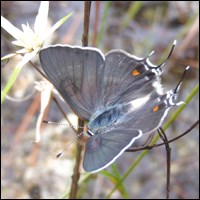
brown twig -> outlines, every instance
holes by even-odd
[[[96,47],[97,35],[98,30],[96,29],[98,29],[99,17],[100,2],[101,1],[95,1],[95,16],[94,23],[93,27],[94,27],[93,33],[93,37],[92,46]]]
[[[190,128],[180,135],[176,137],[171,140],[168,140],[165,134],[163,129],[161,127],[157,130],[160,137],[164,142],[159,144],[157,144],[150,146],[142,146],[138,148],[132,148],[125,151],[128,152],[133,152],[148,149],[152,149],[152,148],[160,146],[164,144],[166,148],[167,162],[167,172],[166,189],[166,199],[169,199],[170,183],[170,167],[171,153],[171,149],[169,145],[169,143],[170,143],[182,137],[188,133],[193,129],[199,124],[199,120],[197,120]]]
[[[171,156],[171,149],[169,145],[167,137],[163,129],[161,127],[158,129],[158,133],[160,137],[163,141],[165,145],[166,150],[167,162],[167,173],[166,188],[166,199],[169,199],[170,185],[170,170],[171,164],[170,166]]]
[[[29,61],[30,64],[35,68],[37,72],[48,80],[49,80],[47,76],[35,65],[32,61]]]
[[[164,141],[163,143],[155,144],[151,146],[143,146],[143,145],[140,147],[136,147],[135,149],[135,147],[127,149],[126,152],[134,152],[142,150],[147,150],[152,149],[152,148],[161,146],[165,144]],[[199,120],[197,120],[192,126],[183,133],[180,135],[168,141],[168,143],[170,143],[176,140],[177,140],[182,137],[188,133],[193,129],[199,124]]]
[[[76,162],[73,173],[72,178],[72,183],[71,185],[69,198],[71,199],[75,199],[77,195],[78,187],[78,183],[80,175],[79,170],[81,159],[82,146],[78,141],[77,143],[76,158]],[[91,6],[91,1],[85,1],[84,8],[84,23],[82,41],[82,46],[86,46],[88,45],[89,27],[90,10]],[[80,119],[78,119],[78,125],[79,127],[83,127],[84,125],[84,121]],[[78,131],[78,135],[81,131],[82,133],[82,129],[79,129]]]
[[[69,198],[72,199],[76,199],[78,188],[78,183],[80,176],[79,170],[81,161],[81,156],[82,148],[83,148],[81,144],[78,142],[77,141],[76,157],[76,161],[75,166],[73,171],[71,187],[70,192]],[[84,121],[80,119],[78,119],[78,125],[83,127],[84,125]],[[78,133],[82,132],[82,129],[79,128],[78,131]]]
[[[176,140],[177,140],[182,137],[188,133],[193,129],[199,124],[199,120],[197,120],[190,128],[180,135],[168,141],[168,143],[170,143]],[[152,145],[152,148],[164,145],[164,143],[158,143],[160,144],[156,144]]]
[[[89,29],[89,21],[90,15],[91,1],[85,1],[84,10],[84,24],[83,31],[82,42],[82,46],[88,46]]]

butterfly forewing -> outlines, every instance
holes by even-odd
[[[51,46],[51,47],[44,49],[40,51],[40,59],[43,69],[47,75],[49,79],[60,93],[64,99],[78,116],[84,120],[89,120],[92,114],[95,110],[99,103],[100,87],[101,78],[103,77],[104,65],[104,58],[102,54],[96,50],[77,48],[72,47],[68,46]]]

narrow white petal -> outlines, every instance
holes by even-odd
[[[30,27],[28,23],[27,24],[27,25],[22,24],[22,28],[27,39],[28,37],[29,39],[33,38],[35,34],[31,28]]]
[[[26,43],[24,41],[20,40],[17,40],[12,42],[14,45],[24,47]]]
[[[43,37],[46,31],[47,25],[48,14],[49,8],[49,1],[41,1],[41,3],[38,11],[38,15],[36,16],[34,28],[35,32],[36,35],[37,33],[38,37]]]
[[[39,142],[41,139],[40,128],[42,121],[44,113],[45,110],[48,105],[49,101],[50,101],[51,91],[50,87],[47,87],[46,89],[41,92],[41,106],[40,113],[37,120],[36,129],[36,141],[34,142]]]
[[[29,52],[32,48],[32,43],[28,42],[30,41],[26,42],[26,39],[22,40],[19,40],[11,42],[17,46],[23,47],[27,49],[26,52]]]
[[[8,33],[14,37],[15,39],[20,40],[24,37],[24,33],[19,29],[17,28],[13,25],[5,18],[2,16],[1,17],[1,27],[5,29]]]
[[[23,57],[21,61],[17,64],[17,68],[18,66],[19,68],[23,66],[28,62],[36,55],[39,50],[39,47],[38,49],[33,51],[29,53],[26,53]]]
[[[10,54],[9,54],[1,58],[1,61],[12,57],[16,55],[16,53],[12,53]]]
[[[39,46],[37,44],[38,42],[36,38],[37,38],[35,34],[31,28],[30,27],[28,23],[26,24],[28,25],[22,25],[24,32],[24,44],[25,42],[24,47],[28,49],[30,49],[28,50],[34,49],[35,46]]]
[[[26,48],[22,48],[24,49],[21,49],[17,51],[16,52],[16,53],[21,54],[30,53],[26,51],[28,50]]]

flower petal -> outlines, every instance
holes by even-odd
[[[44,36],[46,32],[48,15],[49,7],[49,2],[47,1],[41,1],[41,3],[38,11],[38,15],[36,16],[34,28],[35,33],[40,39],[40,37],[44,37]]]
[[[23,66],[28,62],[36,55],[40,48],[37,49],[29,53],[26,53],[23,57],[21,61],[17,64],[17,67],[22,67]]]
[[[13,25],[5,18],[2,16],[1,17],[1,26],[11,35],[15,38],[15,39],[20,40],[24,37],[24,33],[19,29],[17,28]]]
[[[48,105],[51,98],[51,95],[52,85],[48,84],[46,88],[41,91],[41,104],[40,113],[37,120],[36,129],[36,138],[35,142],[39,142],[41,139],[40,128],[42,121],[45,109],[46,109]]]
[[[26,53],[22,58],[22,59],[17,65],[9,78],[9,79],[1,94],[2,95],[1,98],[1,103],[5,102],[4,101],[6,96],[10,90],[18,76],[20,72],[24,65],[36,55],[39,49],[38,47],[38,50],[36,50],[30,53]]]
[[[28,50],[26,48],[22,48],[24,49],[21,49],[17,51],[16,52],[16,53],[21,54],[30,53],[26,51]]]
[[[1,58],[1,61],[6,60],[4,59],[8,59],[16,55],[16,53],[12,53],[10,54],[9,54]]]
[[[15,40],[17,41],[12,41],[13,44],[17,46],[25,47],[26,45],[26,43],[24,41],[20,40]]]
[[[28,23],[26,24],[28,25],[22,24],[22,28],[26,37],[29,38],[29,39],[34,37],[35,35],[35,34],[31,28],[30,27]]]

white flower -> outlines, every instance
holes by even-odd
[[[47,29],[47,23],[49,7],[49,2],[47,1],[41,1],[37,16],[36,17],[34,26],[34,30],[31,29],[28,23],[26,24],[28,25],[22,24],[22,31],[13,25],[6,19],[2,16],[1,17],[1,25],[9,34],[13,36],[16,40],[12,42],[14,44],[23,48],[19,50],[14,53],[4,56],[1,60],[7,59],[17,54],[23,54],[21,61],[17,64],[16,68],[11,75],[10,79],[8,82],[8,84],[11,79],[11,83],[6,85],[4,90],[2,92],[2,96],[1,101],[2,103],[5,98],[6,93],[7,94],[18,75],[21,70],[21,68],[37,54],[42,47],[46,39],[58,28],[73,14],[71,13],[69,14],[60,20],[55,24],[48,30]]]

